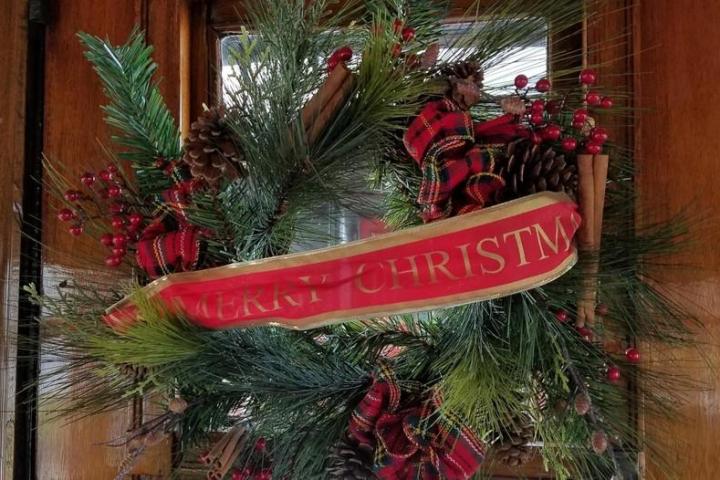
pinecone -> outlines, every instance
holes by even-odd
[[[533,455],[533,447],[529,444],[534,440],[535,434],[535,430],[531,420],[528,416],[521,416],[520,418],[516,418],[501,430],[500,434],[500,438],[496,441],[491,450],[494,458],[499,461],[509,466],[514,467],[522,465],[530,461]]]
[[[446,95],[452,98],[462,110],[466,110],[476,104],[482,99],[483,73],[479,65],[475,62],[462,62],[448,66],[440,72],[446,77],[449,85]]]
[[[330,454],[329,462],[327,470],[329,480],[370,480],[376,478],[372,470],[373,458],[373,452],[368,446],[355,446],[352,441],[345,437],[334,446]]]
[[[506,185],[504,196],[510,199],[544,191],[565,192],[575,198],[578,180],[577,175],[577,169],[563,153],[558,153],[552,146],[540,145],[534,145],[530,140],[521,139],[510,143],[504,155],[497,155],[495,167],[495,172],[505,179]]]
[[[225,111],[223,107],[215,107],[205,111],[191,126],[191,130],[185,144],[182,162],[188,166],[192,177],[206,181],[211,188],[216,188],[223,178],[232,179],[236,178],[244,172],[243,155],[237,148],[232,140],[230,131],[225,122]]]

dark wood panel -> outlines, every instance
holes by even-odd
[[[653,349],[650,358],[658,369],[663,369],[667,358],[676,357],[682,362],[672,373],[687,376],[706,385],[706,390],[684,392],[689,400],[678,415],[665,422],[647,418],[644,424],[648,437],[667,446],[668,460],[680,473],[679,478],[691,480],[717,478],[718,466],[717,446],[720,442],[720,380],[715,369],[720,359],[720,347],[717,342],[720,334],[720,253],[717,248],[720,195],[716,177],[720,147],[720,111],[717,107],[720,97],[717,81],[720,76],[720,31],[716,26],[720,14],[720,2],[679,2],[671,0],[640,0],[635,11],[635,24],[637,28],[638,64],[636,81],[639,106],[642,110],[637,123],[637,181],[640,193],[639,208],[653,213],[637,218],[640,224],[659,218],[667,220],[683,210],[696,216],[690,230],[701,241],[684,254],[667,259],[695,267],[691,269],[658,268],[651,272],[674,298],[690,305],[707,326],[700,349]],[[652,454],[648,454],[648,478],[667,478],[666,471],[652,464]]]
[[[3,167],[3,174],[0,178],[0,480],[11,480],[13,472],[13,438],[15,383],[15,351],[13,339],[17,328],[17,311],[20,234],[15,207],[20,204],[22,197],[22,176],[25,153],[25,100],[27,33],[27,1],[9,0],[0,0],[0,31],[4,33],[0,48],[0,103],[4,106],[0,111],[0,124],[5,140],[0,151],[0,163]]]

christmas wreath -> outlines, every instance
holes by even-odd
[[[138,30],[120,47],[86,33],[80,36],[110,100],[104,109],[116,147],[105,170],[68,180],[59,161],[46,163],[47,184],[72,235],[92,235],[107,248],[106,266],[132,274],[126,285],[94,283],[81,276],[65,279],[54,295],[27,288],[49,318],[48,353],[64,360],[48,399],[70,416],[115,409],[130,398],[152,394],[163,401],[166,413],[129,432],[123,442],[129,454],[117,477],[123,479],[143,450],[172,433],[185,453],[214,439],[200,457],[211,479],[469,479],[497,461],[516,466],[539,454],[558,478],[621,478],[646,447],[629,414],[640,389],[648,412],[666,410],[669,384],[645,373],[635,341],[689,342],[685,312],[642,276],[644,267],[673,248],[682,232],[676,223],[634,230],[632,163],[626,151],[613,145],[598,119],[612,116],[614,99],[602,93],[595,70],[578,68],[579,81],[558,89],[550,79],[518,75],[501,96],[483,88],[484,70],[548,36],[548,25],[559,31],[575,27],[585,8],[576,0],[502,0],[469,16],[449,42],[442,35],[445,3],[428,0],[379,0],[332,5],[326,0],[264,0],[246,3],[249,26],[232,53],[233,68],[223,104],[206,109],[183,141],[159,93],[151,51]],[[345,243],[348,218],[361,218],[359,230],[384,230],[371,238]]]

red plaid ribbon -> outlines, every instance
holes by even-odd
[[[194,182],[187,179],[180,169],[171,164],[168,168],[175,181],[175,185],[162,193],[161,198],[163,206],[163,212],[143,230],[136,247],[136,260],[138,264],[147,274],[151,278],[156,278],[170,273],[194,270],[199,262],[201,249],[200,236],[200,229],[191,225],[188,221],[185,209],[188,203],[189,196],[195,188]]]
[[[483,207],[504,185],[503,179],[493,173],[494,163],[491,149],[482,147],[478,142],[489,144],[505,143],[522,134],[522,129],[517,123],[514,116],[509,114],[487,122],[475,124],[469,112],[461,110],[451,99],[445,98],[428,103],[413,121],[404,136],[404,144],[411,157],[420,165],[423,175],[418,201],[425,209],[425,221],[431,221],[451,215],[463,213]]]
[[[401,390],[388,366],[382,365],[376,374],[371,388],[353,413],[350,424],[350,436],[361,445],[366,445],[375,450],[374,472],[380,480],[465,480],[473,476],[479,468],[485,453],[484,445],[471,431],[457,420],[439,409],[442,402],[438,391],[425,401],[413,401],[411,396],[410,406],[401,407]]]

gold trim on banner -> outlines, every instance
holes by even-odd
[[[481,210],[420,226],[363,239],[336,246],[233,264],[196,271],[171,274],[159,278],[142,288],[143,293],[152,298],[171,285],[190,283],[234,277],[238,275],[277,270],[331,261],[398,246],[476,227],[559,203],[573,202],[565,193],[542,192]],[[566,273],[577,262],[577,253],[573,245],[573,251],[563,263],[551,271],[515,282],[481,291],[476,290],[434,299],[431,304],[426,300],[380,305],[349,310],[328,312],[299,320],[265,318],[261,320],[243,322],[243,326],[276,325],[298,329],[312,328],[320,325],[370,317],[390,311],[395,314],[459,305],[506,296],[543,285]],[[108,315],[132,304],[129,296],[105,310]]]

